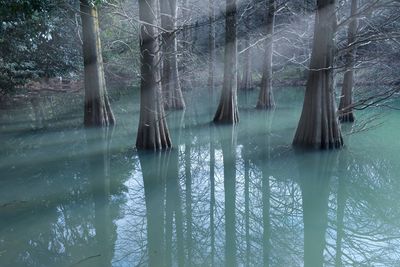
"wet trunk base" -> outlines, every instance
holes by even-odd
[[[355,121],[355,117],[353,112],[351,111],[344,114],[341,114],[339,117],[339,121],[342,123],[353,123]]]
[[[104,127],[115,125],[115,118],[110,106],[109,101],[106,97],[105,102],[104,104],[100,101],[93,100],[88,102],[85,104],[84,125],[87,127],[99,127],[106,126]]]

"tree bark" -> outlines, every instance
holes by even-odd
[[[109,101],[106,86],[103,63],[99,29],[98,14],[97,8],[91,5],[88,0],[80,0],[80,9],[82,24],[83,55],[84,61],[84,75],[85,95],[84,118],[84,126],[106,126],[114,124],[115,120]]]
[[[224,78],[222,91],[219,105],[213,120],[216,123],[225,123],[236,124],[239,120],[237,102],[237,54],[236,31],[236,0],[226,0],[226,23],[225,46],[224,73]]]
[[[169,32],[162,33],[163,68],[162,85],[165,109],[170,109],[177,110],[185,108],[185,102],[183,97],[179,79],[177,56],[176,22],[177,18],[177,7],[176,0],[160,0],[161,22],[161,27]]]
[[[275,103],[272,88],[272,69],[273,47],[273,36],[274,32],[275,12],[276,7],[275,0],[268,0],[267,5],[268,9],[266,18],[265,33],[267,37],[264,43],[265,50],[264,55],[264,59],[262,77],[260,91],[258,100],[256,108],[260,109],[270,109],[275,107]]]
[[[215,17],[214,0],[209,0],[209,38],[208,42],[209,54],[209,63],[208,61],[209,67],[208,87],[209,89],[210,95],[212,95],[214,90],[214,77],[215,67],[214,63],[215,53],[215,25],[214,23]]]
[[[166,121],[164,108],[162,104],[162,98],[160,84],[160,75],[158,51],[159,47],[157,39],[157,33],[153,25],[157,22],[153,12],[155,7],[155,0],[139,0],[139,6],[140,20],[144,22],[141,26],[141,38],[140,42],[141,62],[141,75],[140,98],[140,117],[136,145],[137,149],[157,150],[164,149],[171,147],[171,142],[169,132]]]
[[[293,142],[293,146],[300,146],[308,148],[312,148],[329,149],[342,147],[343,143],[340,126],[336,114],[336,106],[334,94],[333,78],[334,44],[334,35],[336,28],[335,0],[319,0],[317,4],[312,55],[311,60],[302,113]]]
[[[342,122],[354,122],[355,119],[352,107],[353,101],[354,73],[354,63],[355,59],[356,48],[353,44],[356,40],[356,36],[358,25],[358,20],[356,16],[358,5],[357,0],[352,0],[351,5],[351,21],[348,28],[348,45],[349,47],[345,56],[345,63],[346,61],[345,71],[342,89],[339,107],[339,113],[340,111],[339,120]]]
[[[250,45],[250,41],[249,28],[251,27],[246,27],[245,32],[245,36],[244,45],[246,50],[244,51],[243,60],[244,61],[243,66],[243,73],[241,81],[241,85],[240,88],[245,91],[254,89],[253,88],[252,78],[251,65],[251,49],[247,49]]]

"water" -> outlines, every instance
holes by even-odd
[[[188,108],[185,112],[168,112],[168,121],[174,145],[173,151],[159,153],[137,153],[134,148],[138,118],[137,93],[114,97],[113,106],[119,124],[112,130],[85,130],[81,128],[81,103],[77,97],[61,95],[45,95],[23,105],[1,110],[0,207],[0,266],[258,266],[400,266],[400,189],[398,154],[400,143],[398,136],[400,122],[399,111],[385,110],[384,116],[378,116],[381,110],[370,110],[357,113],[358,125],[344,129],[346,146],[343,150],[332,152],[305,152],[291,150],[290,144],[300,114],[303,91],[298,88],[284,88],[277,92],[277,110],[268,112],[252,109],[257,94],[240,95],[240,124],[235,127],[225,126],[215,127],[209,124],[217,102],[210,106],[208,97],[199,98],[196,92],[186,92]],[[374,118],[366,127],[363,123]]]

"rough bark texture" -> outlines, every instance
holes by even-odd
[[[177,9],[176,0],[160,0],[161,22],[162,28],[168,31],[162,34],[163,67],[162,76],[162,85],[165,107],[167,109],[172,109],[176,110],[185,108],[185,102],[183,97],[179,79],[177,57],[176,23],[177,15]]]
[[[340,148],[343,144],[340,126],[336,114],[336,107],[334,95],[333,76],[334,44],[334,34],[336,27],[335,0],[319,0],[316,13],[313,46],[310,67],[301,117],[297,129],[293,142],[293,146],[300,146],[310,148],[330,149],[335,148]]]
[[[351,106],[353,103],[354,72],[354,61],[356,50],[356,48],[353,43],[355,42],[356,34],[357,33],[358,21],[356,16],[358,5],[357,0],[352,0],[351,5],[351,21],[348,28],[348,48],[347,53],[345,57],[346,65],[340,101],[339,108],[340,114],[338,119],[342,122],[354,122],[355,118]]]
[[[265,50],[264,55],[263,71],[259,96],[257,104],[257,109],[269,109],[275,107],[275,103],[272,88],[272,69],[273,47],[274,21],[275,21],[275,0],[268,0],[267,5],[268,9],[266,17],[265,34],[267,37],[264,43]]]
[[[91,5],[88,0],[80,0],[80,6],[82,25],[83,53],[84,61],[84,78],[85,96],[84,119],[84,126],[107,126],[115,123],[115,119],[112,111],[110,105],[106,88],[100,38],[97,8]]]
[[[140,42],[141,62],[141,77],[140,100],[140,117],[136,145],[137,149],[157,150],[164,149],[171,147],[171,142],[169,132],[165,118],[164,108],[162,104],[162,98],[160,84],[160,74],[159,65],[157,33],[152,25],[155,25],[156,18],[153,12],[155,7],[155,0],[139,0],[139,6],[140,20],[144,22],[141,26],[141,38]]]
[[[225,46],[224,73],[224,78],[222,91],[219,105],[213,120],[216,123],[229,123],[234,124],[239,121],[237,102],[237,54],[236,31],[236,0],[226,0],[226,23]]]

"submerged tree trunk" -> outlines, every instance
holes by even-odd
[[[162,88],[163,88],[165,107],[167,109],[185,109],[185,104],[181,89],[178,72],[177,53],[176,27],[177,13],[177,7],[176,0],[160,0],[161,22],[161,27],[169,32],[162,33],[163,63]]]
[[[162,100],[160,84],[160,74],[159,65],[157,33],[155,29],[152,25],[156,25],[156,20],[154,12],[155,4],[155,0],[139,0],[139,6],[140,20],[144,22],[141,26],[141,38],[140,42],[141,62],[140,109],[140,115],[136,146],[139,149],[157,150],[164,149],[171,147],[171,142],[168,128],[166,122],[164,108],[162,104]]]
[[[309,73],[301,117],[297,129],[292,145],[305,147],[325,149],[340,148],[343,144],[340,126],[336,114],[336,107],[334,95],[333,76],[334,44],[334,35],[336,28],[336,12],[335,0],[319,0],[316,13],[313,47]]]
[[[107,126],[115,123],[115,119],[110,106],[106,86],[101,48],[97,7],[91,5],[88,0],[80,0],[80,6],[82,25],[82,32],[84,67],[85,104],[84,111],[84,126]]]
[[[353,103],[354,72],[354,65],[356,49],[354,45],[355,40],[358,26],[358,21],[356,16],[358,5],[357,0],[352,0],[351,5],[351,21],[348,28],[348,48],[347,53],[345,57],[345,64],[346,64],[341,96],[340,100],[339,109],[340,112],[339,119],[342,122],[354,122],[355,118],[351,106]]]
[[[237,54],[236,31],[236,0],[226,0],[226,22],[225,45],[224,74],[223,86],[219,105],[213,120],[216,123],[229,123],[234,124],[239,121],[237,102]]]
[[[269,109],[274,107],[275,103],[272,88],[272,69],[273,47],[273,36],[274,32],[275,12],[275,0],[268,0],[267,5],[268,9],[266,18],[265,33],[266,37],[265,44],[264,60],[263,67],[261,84],[259,96],[257,104],[257,109]]]

